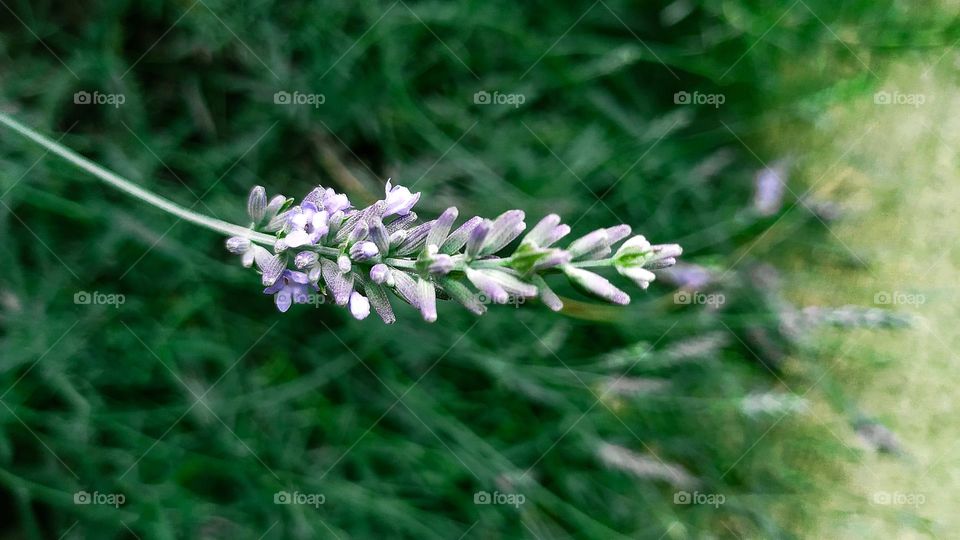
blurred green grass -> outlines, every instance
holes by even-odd
[[[843,463],[857,458],[814,417],[748,410],[758,394],[780,396],[818,380],[802,368],[815,359],[787,356],[792,346],[779,332],[779,308],[756,277],[754,248],[780,216],[761,219],[748,211],[756,169],[799,150],[794,127],[815,125],[823,111],[873,94],[883,64],[905,48],[949,45],[956,33],[956,19],[899,2],[721,2],[628,3],[384,2],[347,6],[332,2],[204,2],[7,3],[0,49],[4,109],[123,175],[197,210],[239,222],[246,192],[255,182],[297,197],[318,182],[347,190],[356,201],[376,197],[387,176],[424,192],[425,214],[456,203],[464,214],[492,215],[519,206],[532,218],[557,211],[580,232],[623,221],[655,241],[681,241],[686,260],[708,264],[723,274],[727,304],[719,311],[675,305],[671,288],[660,284],[621,311],[579,305],[559,317],[533,306],[499,309],[478,320],[447,306],[432,327],[406,312],[394,327],[355,321],[334,309],[302,309],[280,317],[253,277],[222,250],[222,240],[105,190],[81,173],[5,133],[0,158],[3,311],[0,371],[0,498],[10,517],[3,532],[12,538],[77,537],[221,538],[398,537],[775,537],[801,534],[818,513],[809,503],[837,490]],[[796,234],[779,237],[774,250],[848,269],[856,263],[809,214],[797,211],[785,219]],[[272,95],[280,90],[323,93],[327,102],[318,108],[275,105]],[[126,494],[122,508],[73,504],[78,490]],[[677,106],[674,92],[724,93],[721,108]],[[524,94],[521,108],[474,104],[479,90]],[[124,94],[120,108],[74,104],[75,91]],[[326,494],[324,506],[275,505],[280,490]],[[77,291],[124,294],[121,307],[74,305]],[[524,494],[522,507],[474,505],[474,492]],[[674,504],[678,490],[725,495],[722,507]],[[604,393],[622,374],[657,390]],[[629,449],[633,468],[603,461],[606,444]]]

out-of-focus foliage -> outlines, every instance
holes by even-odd
[[[817,120],[818,111],[838,101],[873,95],[883,60],[903,46],[952,43],[957,21],[903,2],[596,2],[202,2],[7,2],[0,23],[0,91],[5,109],[97,161],[189,207],[227,220],[242,221],[245,193],[255,182],[288,194],[305,193],[315,184],[335,185],[360,203],[376,199],[387,176],[429,194],[430,214],[456,203],[464,216],[524,207],[531,220],[556,211],[580,233],[616,222],[629,223],[653,241],[683,243],[685,260],[712,268],[717,282],[702,294],[723,294],[720,306],[682,303],[676,289],[660,282],[624,309],[572,303],[558,316],[538,306],[500,307],[478,321],[452,305],[441,307],[442,324],[428,325],[406,311],[391,328],[319,306],[276,315],[269,297],[250,295],[257,282],[222,250],[222,239],[133,202],[7,133],[0,136],[0,310],[0,491],[5,531],[14,537],[417,538],[773,536],[798,532],[826,483],[807,473],[816,467],[829,480],[844,444],[803,414],[805,399],[794,350],[768,268],[755,262],[752,250],[782,213],[763,217],[751,209],[755,172],[791,154],[780,133]],[[797,235],[774,250],[856,264],[805,210],[785,218]],[[125,495],[123,506],[74,504],[78,491]],[[274,504],[282,491],[325,495],[322,506]],[[324,95],[322,106],[276,104],[273,96],[280,92]],[[76,92],[124,95],[120,107],[77,104]],[[480,491],[524,495],[523,505],[475,504]],[[81,292],[125,295],[119,307],[75,303]],[[520,106],[476,103],[480,92],[523,95]],[[677,92],[724,96],[721,106],[683,104]],[[723,495],[723,505],[683,504],[684,494]],[[805,189],[789,179],[783,213]]]

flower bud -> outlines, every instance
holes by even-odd
[[[389,280],[391,271],[388,266],[382,263],[378,263],[371,268],[369,274],[370,278],[374,283],[383,284]]]
[[[247,209],[248,214],[254,224],[259,224],[264,218],[266,212],[267,202],[265,187],[259,186],[255,186],[251,191],[248,198]]]
[[[616,267],[618,272],[634,281],[641,289],[647,289],[650,283],[656,279],[656,275],[649,271],[639,266],[627,266],[617,265]]]
[[[430,229],[425,242],[426,246],[434,245],[439,247],[446,239],[454,222],[458,216],[458,209],[455,207],[449,207],[439,216],[434,224]]]
[[[336,264],[343,273],[346,273],[350,271],[352,267],[350,258],[347,256],[342,254],[338,256]]]
[[[561,268],[571,281],[591,293],[598,297],[613,303],[624,305],[630,303],[630,297],[624,292],[613,285],[606,279],[599,275],[589,271],[574,267],[570,265],[566,265]]]
[[[377,247],[373,242],[367,241],[362,241],[353,245],[350,249],[350,258],[358,262],[368,260],[378,255],[379,251]]]
[[[575,259],[591,254],[609,250],[610,243],[608,234],[606,229],[598,229],[587,234],[571,243],[568,250],[574,259]]]
[[[226,240],[226,249],[231,253],[241,255],[247,252],[251,245],[251,241],[248,239],[243,237],[235,236],[236,237],[231,237]]]
[[[297,254],[294,261],[295,266],[299,269],[315,266],[319,259],[319,255],[315,252],[309,251],[304,251]]]
[[[282,195],[277,195],[271,199],[265,208],[263,219],[272,220],[276,216],[287,201],[286,197]]]
[[[491,222],[488,220],[484,220],[475,227],[471,232],[466,243],[466,253],[469,258],[474,258],[478,256],[483,245],[489,233]]]
[[[355,291],[351,293],[349,301],[349,309],[353,317],[359,320],[364,320],[370,313],[370,304],[367,298],[358,292]]]

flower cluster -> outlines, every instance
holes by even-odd
[[[552,310],[560,310],[564,304],[543,279],[547,274],[563,274],[577,287],[591,295],[615,304],[629,304],[629,295],[589,268],[612,267],[644,290],[657,276],[651,271],[672,266],[683,250],[676,244],[652,245],[641,235],[632,236],[628,224],[599,229],[571,242],[565,249],[555,245],[572,231],[556,214],[547,215],[528,231],[509,256],[500,254],[527,230],[522,210],[508,210],[495,219],[471,218],[454,228],[459,211],[453,206],[433,220],[421,222],[412,210],[421,195],[387,181],[384,199],[362,209],[354,208],[346,196],[328,188],[316,187],[298,203],[279,194],[269,200],[263,187],[254,187],[248,199],[251,235],[230,237],[226,242],[228,251],[242,256],[243,266],[259,268],[266,294],[273,295],[277,308],[284,313],[294,304],[330,302],[347,307],[354,318],[365,319],[372,309],[388,324],[395,320],[388,292],[419,310],[426,322],[437,320],[437,299],[453,299],[475,314],[484,314],[488,304],[518,303],[535,297]]]

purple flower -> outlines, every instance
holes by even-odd
[[[300,272],[293,271],[288,269],[283,272],[273,285],[264,289],[264,294],[273,294],[276,306],[280,312],[286,312],[293,303],[301,304],[305,303],[309,303],[311,294],[317,290],[309,281],[307,274]]]
[[[352,206],[346,195],[337,193],[331,188],[327,188],[324,193],[322,199],[322,207],[328,214],[332,215],[339,211],[345,211]]]
[[[306,202],[299,207],[301,212],[295,212],[289,219],[290,230],[284,239],[285,244],[292,249],[308,244],[316,244],[326,235],[329,229],[328,224],[329,213],[325,210],[320,210],[312,203]]]
[[[422,193],[411,193],[409,189],[399,185],[393,187],[389,179],[385,186],[385,201],[386,205],[383,214],[384,217],[396,214],[402,216],[407,215],[419,199]]]

